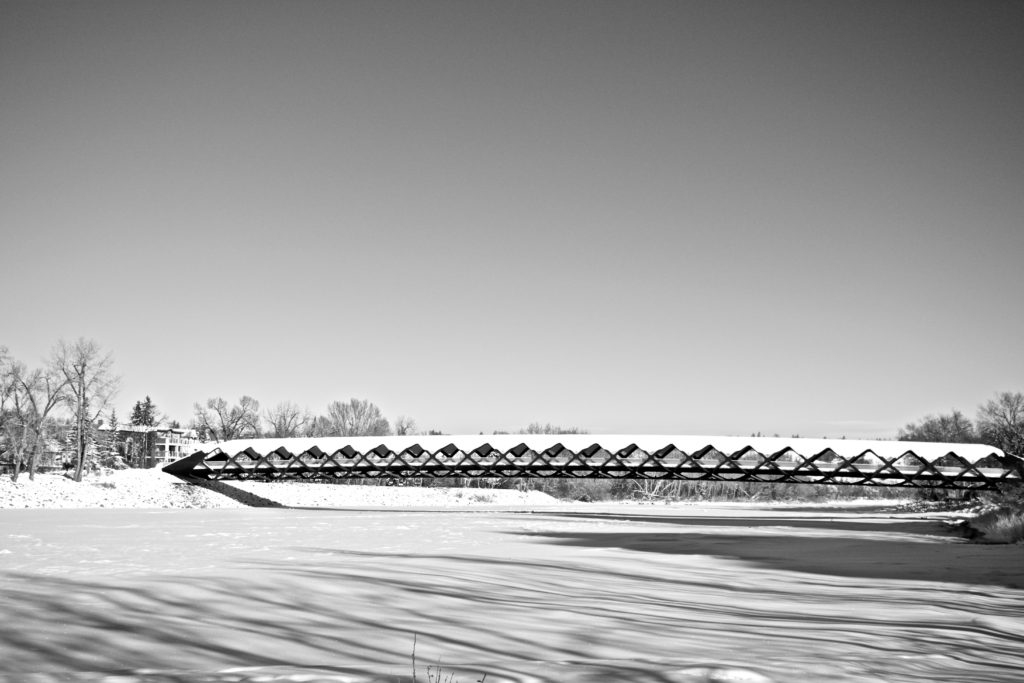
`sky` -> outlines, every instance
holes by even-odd
[[[412,416],[420,429],[459,433],[517,430],[536,420],[603,433],[890,437],[911,420],[957,408],[970,415],[998,391],[1024,391],[1024,3],[1004,1],[517,1],[0,1],[0,344],[31,365],[41,364],[58,339],[93,338],[112,353],[123,384],[115,406],[122,415],[147,394],[169,418],[188,423],[194,402],[252,395],[266,408],[288,399],[321,413],[332,400],[369,399],[389,417]]]

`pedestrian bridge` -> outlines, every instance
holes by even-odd
[[[1024,473],[1024,459],[987,445],[826,439],[685,436],[582,435],[400,436],[236,440],[200,446],[193,454],[165,466],[164,471],[185,478],[216,480],[331,480],[361,478],[609,478],[695,481],[699,480],[983,489],[992,488],[1000,483],[1020,482]]]

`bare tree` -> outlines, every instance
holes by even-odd
[[[287,438],[299,436],[312,419],[308,411],[302,409],[296,404],[290,401],[284,401],[265,411],[264,418],[268,425],[266,436],[277,438]]]
[[[550,423],[542,424],[535,422],[530,424],[519,432],[521,434],[533,434],[556,435],[562,434],[566,435],[581,434],[586,434],[586,431],[580,429],[575,427],[570,428],[566,428],[554,425]]]
[[[394,428],[394,433],[399,436],[413,435],[416,431],[416,424],[414,419],[406,416],[400,416],[396,418]]]
[[[113,359],[111,353],[103,353],[99,344],[93,340],[80,338],[71,344],[60,339],[51,357],[51,369],[67,381],[67,400],[72,410],[76,432],[76,456],[75,481],[81,481],[90,434],[94,423],[116,393],[121,379],[113,374]]]
[[[7,407],[10,399],[13,383],[10,374],[10,365],[12,361],[7,348],[8,347],[0,346],[0,457],[5,451],[3,436],[4,427],[7,417]]]
[[[29,370],[21,363],[13,362],[9,364],[10,393],[13,417],[8,431],[15,465],[13,480],[17,480],[23,465],[27,465],[30,480],[34,479],[35,471],[46,440],[45,428],[50,413],[66,399],[67,381],[51,368]]]
[[[3,446],[0,450],[4,455],[14,466],[12,478],[16,482],[30,447],[30,429],[26,423],[25,414],[28,409],[22,400],[22,394],[14,389],[23,366],[13,362],[4,367],[5,403],[0,426],[0,437],[3,441]]]
[[[328,405],[328,413],[326,418],[327,436],[381,436],[391,434],[390,425],[376,405],[368,401],[353,398],[346,402],[334,401]]]
[[[941,442],[946,443],[973,443],[977,441],[977,436],[971,421],[958,410],[953,410],[949,415],[927,416],[918,423],[911,423],[899,430],[898,439],[904,441]]]
[[[1019,456],[1024,456],[1024,393],[1001,392],[980,407],[977,419],[978,431],[983,441],[996,446],[1008,453]]]
[[[15,464],[14,479],[16,481],[25,449],[25,428],[22,418],[19,397],[15,390],[19,374],[23,367],[10,356],[6,347],[0,346],[0,456],[8,458]]]
[[[259,437],[260,431],[259,401],[251,397],[242,395],[237,405],[229,405],[224,399],[219,397],[208,399],[205,406],[198,403],[194,404],[194,426],[204,439],[207,438],[218,442],[234,439]]]
[[[331,436],[333,428],[331,421],[325,416],[322,415],[318,416],[313,416],[307,426],[306,435],[312,437],[324,437]]]
[[[23,467],[27,466],[30,479],[34,479],[35,471],[45,443],[45,427],[50,414],[65,398],[66,381],[51,368],[30,370],[24,364],[13,359],[4,347],[0,347],[0,437],[4,443],[0,452],[8,453],[14,465],[13,478],[16,482]]]

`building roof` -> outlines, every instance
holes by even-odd
[[[119,432],[144,433],[172,433],[196,437],[196,432],[192,429],[176,428],[156,426],[134,425],[118,425],[117,430]],[[98,427],[98,431],[111,431],[109,424]]]

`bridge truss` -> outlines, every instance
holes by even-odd
[[[207,444],[189,456],[163,467],[164,471],[185,478],[216,480],[327,480],[381,478],[599,478],[895,486],[958,489],[990,489],[1001,483],[1021,482],[1024,471],[1024,459],[985,445],[887,441],[697,436],[548,435],[349,437],[289,439],[256,439]]]

